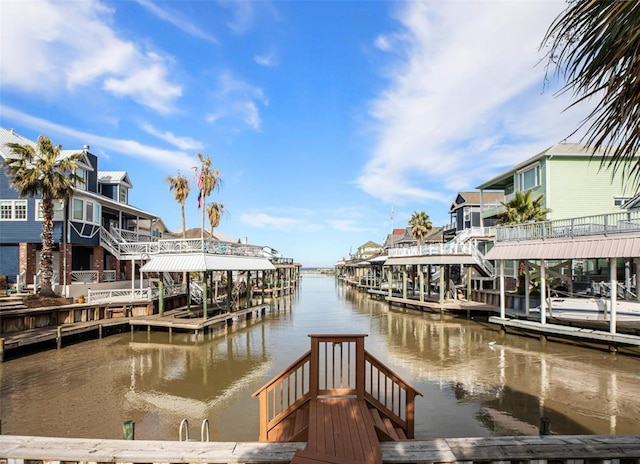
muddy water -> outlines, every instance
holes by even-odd
[[[552,433],[571,434],[640,434],[640,358],[611,354],[607,352],[515,336],[499,337],[492,327],[479,322],[395,309],[335,283],[332,277],[305,275],[298,293],[280,301],[277,308],[262,318],[236,325],[196,339],[192,335],[142,332],[120,334],[10,360],[0,365],[0,417],[4,434],[122,438],[122,421],[134,419],[137,439],[177,440],[180,420],[188,419],[190,438],[199,438],[202,420],[208,418],[212,441],[250,441],[258,439],[258,401],[250,395],[309,348],[309,333],[367,333],[366,349],[423,393],[416,405],[416,438],[537,434],[540,416],[550,417]]]

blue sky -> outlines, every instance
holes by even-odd
[[[0,124],[34,140],[41,133],[69,150],[88,144],[99,159],[99,170],[127,170],[133,183],[129,203],[160,216],[172,231],[180,228],[180,209],[164,179],[180,172],[192,178],[198,152],[210,156],[224,183],[208,200],[224,204],[227,213],[218,229],[230,237],[247,237],[251,244],[268,245],[308,266],[330,266],[369,239],[381,243],[393,227],[405,227],[413,211],[424,210],[438,226],[449,222],[448,210],[458,191],[468,191],[511,166],[568,137],[588,111],[580,108],[566,111],[569,96],[556,96],[554,85],[544,88],[545,69],[540,43],[550,23],[566,5],[562,0],[506,1],[306,1],[180,0],[157,2],[149,0],[92,1],[1,0],[0,7]],[[195,183],[186,208],[188,227],[200,227]]]

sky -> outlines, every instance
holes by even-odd
[[[127,171],[133,184],[128,203],[161,217],[170,230],[181,230],[180,209],[165,178],[181,173],[193,181],[186,205],[187,227],[201,227],[194,168],[199,165],[197,153],[209,156],[223,183],[207,200],[223,204],[225,213],[217,230],[230,237],[273,248],[308,267],[332,266],[369,240],[382,244],[392,229],[405,227],[413,212],[425,211],[436,227],[450,223],[449,208],[459,191],[468,191],[539,152],[568,138],[589,110],[580,106],[567,111],[570,95],[558,93],[559,83],[553,72],[547,77],[542,39],[552,21],[567,6],[563,0],[304,1],[188,0],[157,1],[147,0],[0,0],[0,125],[33,140],[43,134],[67,150],[90,145],[102,171]]]

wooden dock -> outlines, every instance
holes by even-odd
[[[169,329],[170,332],[174,330],[191,331],[198,333],[204,331],[214,325],[225,323],[230,325],[235,320],[241,318],[250,319],[255,315],[264,315],[266,311],[271,307],[267,304],[262,304],[242,309],[228,313],[224,313],[213,316],[206,319],[198,315],[203,312],[199,309],[193,309],[194,318],[190,316],[188,311],[184,309],[176,310],[169,312],[162,316],[157,315],[137,317],[128,319],[133,331],[133,327],[145,327],[149,330],[162,328]]]
[[[260,443],[254,442],[193,442],[59,438],[0,435],[0,462],[14,464],[42,464],[54,462],[63,462],[67,464],[94,463],[141,463],[210,463],[285,464],[291,462],[296,452],[304,448],[305,442],[277,442]],[[380,443],[383,463],[407,464],[412,463],[457,463],[464,462],[468,464],[493,462],[520,463],[542,463],[546,462],[580,464],[596,462],[629,463],[637,464],[640,460],[640,435],[548,435],[544,436],[518,436],[467,438],[439,438],[424,440],[385,442]]]

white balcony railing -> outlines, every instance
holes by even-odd
[[[95,283],[99,282],[99,272],[95,270],[89,270],[85,271],[71,271],[71,279],[72,283]]]
[[[502,226],[497,228],[496,237],[497,241],[534,240],[539,239],[561,238],[631,232],[640,232],[640,211],[625,212],[608,214],[574,218],[542,222],[509,226]]]

